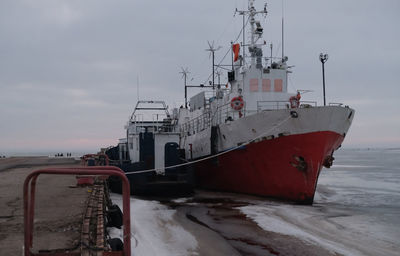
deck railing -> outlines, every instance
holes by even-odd
[[[266,110],[288,109],[290,108],[290,102],[288,101],[257,101],[257,112],[263,111]],[[317,106],[317,102],[315,101],[300,101],[299,106],[300,108],[315,107]]]
[[[179,131],[180,129],[181,134],[185,134],[190,135],[197,133],[212,126],[231,121],[236,120],[246,115],[246,109],[245,105],[242,110],[235,110],[231,108],[230,103],[225,104],[217,107],[216,111],[212,113],[210,109],[207,109],[205,113],[181,125]]]
[[[237,119],[263,111],[269,110],[286,109],[290,108],[290,101],[257,101],[257,110],[247,110],[246,105],[240,110],[235,110],[231,107],[230,102],[223,105],[217,107],[216,111],[211,112],[211,108],[206,108],[206,110],[203,114],[184,123],[179,126],[179,132],[183,135],[191,135],[199,132],[210,127],[231,121],[237,120]],[[316,107],[318,102],[313,101],[301,101],[299,107],[301,108]]]

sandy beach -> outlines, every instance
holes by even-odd
[[[73,248],[78,244],[80,236],[80,228],[82,221],[82,215],[87,197],[87,189],[76,187],[76,180],[74,176],[67,176],[41,175],[38,180],[37,187],[35,214],[35,228],[33,246],[33,250],[46,250],[64,248]],[[27,175],[33,170],[55,166],[60,167],[70,167],[79,165],[73,158],[22,157],[0,159],[0,241],[1,255],[21,255],[23,247],[23,183]]]

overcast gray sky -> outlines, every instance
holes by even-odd
[[[247,6],[247,1],[241,0],[172,0],[168,1],[132,0],[0,0],[0,153],[13,152],[52,151],[95,151],[101,147],[116,144],[118,139],[124,135],[124,125],[132,111],[137,98],[136,81],[139,76],[141,99],[163,99],[171,106],[179,106],[183,100],[183,82],[179,73],[181,66],[189,67],[191,83],[198,84],[206,80],[211,70],[211,61],[206,50],[208,39],[223,47],[216,55],[218,61],[228,49],[231,40],[235,39],[241,28],[241,17],[233,17],[235,8],[241,9]],[[284,0],[285,24],[285,53],[289,58],[289,65],[295,65],[294,72],[290,77],[290,90],[309,89],[315,92],[304,95],[303,99],[322,101],[322,87],[321,64],[318,59],[319,52],[328,53],[330,57],[326,64],[327,102],[341,102],[356,109],[355,119],[344,144],[345,147],[400,147],[399,81],[400,55],[400,0],[334,0]],[[281,0],[269,0],[268,4],[269,16],[261,21],[265,30],[264,39],[274,44],[274,55],[280,56]],[[257,0],[256,7],[262,9],[264,2]]]

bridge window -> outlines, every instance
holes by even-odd
[[[282,79],[275,79],[274,82],[274,91],[277,92],[282,92],[283,90],[283,83]]]
[[[254,78],[252,79],[250,79],[250,92],[258,92],[259,88],[258,90],[258,79]]]
[[[262,82],[262,91],[265,92],[270,92],[271,90],[271,80],[269,79],[263,79]]]

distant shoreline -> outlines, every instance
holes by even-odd
[[[71,153],[71,157],[80,157],[84,155],[90,153],[94,153],[98,151],[96,150],[92,150],[94,151],[63,151],[35,152],[4,152],[0,151],[0,159],[4,156],[8,158],[15,157],[54,157],[58,154],[63,154],[63,156],[58,156],[58,158],[66,157],[67,153]]]
[[[79,163],[79,159],[78,161],[75,157],[59,157],[37,156],[25,156],[21,157],[17,156],[11,156],[13,157],[1,158],[0,161],[0,172],[8,170],[14,168],[25,168],[37,166],[56,165],[62,165],[75,164]]]
[[[55,157],[56,154],[60,154],[62,153],[65,157],[67,153],[71,153],[72,157],[80,157],[83,155],[96,152],[99,150],[90,150],[65,151],[62,150],[58,151],[45,151],[31,152],[27,151],[25,152],[5,151],[1,151],[0,149],[0,159],[4,156],[8,158],[15,157]],[[339,149],[340,150],[351,150],[349,151],[360,150],[360,151],[364,150],[368,151],[369,150],[400,150],[400,147],[344,147]],[[58,157],[61,158],[63,157]]]

